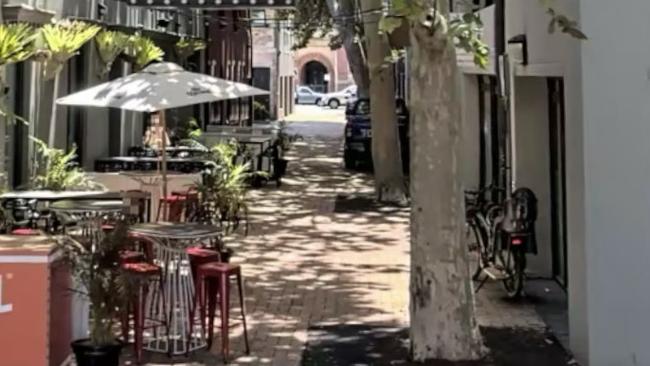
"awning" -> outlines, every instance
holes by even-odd
[[[160,7],[175,7],[205,9],[239,9],[262,8],[290,8],[295,6],[297,0],[120,0],[126,3],[133,6]]]

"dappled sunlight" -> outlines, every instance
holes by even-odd
[[[231,238],[227,244],[237,251],[233,261],[242,263],[246,280],[247,298],[254,356],[237,358],[237,364],[264,364],[264,359],[273,359],[275,363],[278,357],[293,357],[303,349],[308,327],[316,324],[368,322],[406,325],[408,265],[408,210],[390,211],[390,215],[364,210],[340,213],[334,212],[338,195],[373,197],[372,178],[366,174],[349,172],[343,169],[340,156],[340,139],[310,137],[296,144],[289,163],[288,174],[281,188],[269,187],[251,192],[251,222],[249,236]],[[269,342],[274,343],[273,354],[263,345]]]
[[[241,263],[244,276],[247,314],[252,355],[244,355],[243,332],[239,321],[238,298],[232,297],[231,323],[235,324],[231,332],[232,365],[297,365],[307,340],[308,328],[319,325],[370,323],[401,327],[407,325],[408,283],[408,210],[378,207],[352,207],[346,202],[345,210],[340,209],[343,197],[372,201],[373,187],[369,174],[351,172],[343,169],[341,157],[341,135],[337,138],[320,136],[318,132],[324,130],[320,124],[329,122],[311,122],[297,130],[307,138],[297,143],[289,156],[288,174],[279,189],[273,185],[250,191],[250,224],[248,237],[240,234],[227,238],[227,245],[235,251],[232,262]],[[212,350],[191,355],[191,360],[175,360],[173,364],[221,365],[218,332]],[[151,361],[158,361],[157,354]]]

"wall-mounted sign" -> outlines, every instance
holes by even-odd
[[[3,300],[3,277],[4,276],[0,275],[0,314],[4,313],[8,313],[12,311],[13,310],[13,306],[12,304],[4,303]]]

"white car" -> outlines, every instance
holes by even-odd
[[[326,94],[321,98],[319,105],[324,106],[328,106],[332,109],[336,109],[343,105],[347,104],[356,100],[357,98],[357,85],[351,85],[340,91]]]

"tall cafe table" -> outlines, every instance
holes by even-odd
[[[192,306],[195,292],[194,282],[186,249],[202,241],[217,237],[221,234],[221,229],[215,226],[195,223],[168,223],[160,222],[133,225],[129,229],[129,233],[134,236],[146,237],[154,243],[154,262],[163,268],[164,293],[165,302],[158,302],[153,306],[147,303],[145,317],[154,317],[158,314],[163,313],[169,321],[168,328],[161,326],[153,331],[153,335],[145,339],[145,349],[156,352],[167,353],[173,355],[183,355],[207,346],[206,338],[199,321],[192,322],[190,318],[190,310]],[[153,293],[147,299],[157,298]],[[155,285],[151,291],[159,291]],[[197,324],[192,329],[190,324]],[[161,309],[164,303],[165,309]]]
[[[61,219],[65,218],[76,222],[76,229],[68,232],[72,238],[79,235],[81,239],[86,241],[94,248],[101,243],[105,235],[102,229],[103,220],[107,217],[119,217],[128,211],[129,206],[120,200],[64,200],[62,201],[57,201],[50,205],[50,209]],[[74,296],[73,301],[73,334],[74,338],[79,338],[86,337],[88,333],[89,305],[88,300],[81,296]],[[78,287],[80,285],[76,284],[72,286]]]
[[[50,205],[50,209],[61,219],[65,219],[74,221],[79,229],[81,229],[81,235],[89,239],[93,240],[92,245],[97,245],[99,240],[103,239],[102,223],[106,217],[114,217],[126,214],[129,210],[130,206],[121,200],[63,200],[57,201]]]

